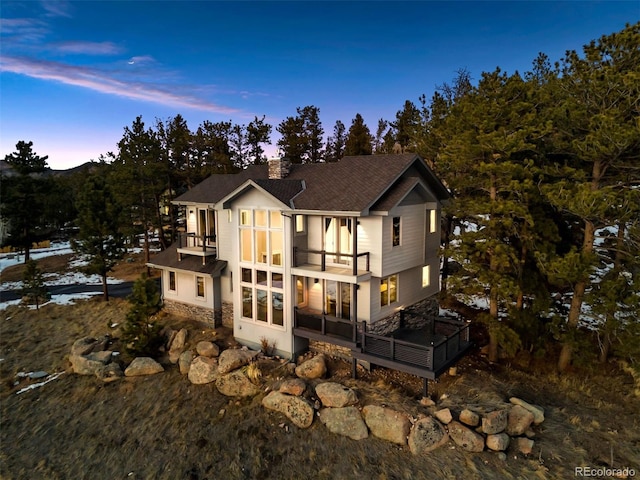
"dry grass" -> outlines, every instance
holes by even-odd
[[[284,416],[261,407],[262,394],[250,399],[231,399],[220,394],[213,384],[193,385],[163,358],[165,373],[148,377],[128,378],[109,384],[70,373],[67,356],[72,343],[81,336],[111,334],[118,349],[119,329],[109,325],[122,322],[128,305],[117,298],[105,304],[96,298],[67,307],[48,305],[37,311],[12,306],[0,316],[0,479],[40,478],[45,479],[92,478],[127,479],[374,479],[384,480],[453,478],[476,479],[552,479],[573,478],[575,465],[604,466],[640,467],[640,407],[632,377],[610,366],[608,370],[561,377],[550,373],[533,374],[515,369],[489,365],[475,355],[459,363],[457,377],[444,376],[430,386],[431,397],[439,400],[436,408],[420,406],[421,379],[386,369],[359,370],[358,379],[351,379],[349,363],[330,358],[328,376],[357,390],[361,404],[387,405],[415,417],[448,406],[456,416],[465,406],[479,412],[491,410],[515,395],[545,408],[546,421],[535,429],[535,452],[527,458],[510,449],[506,462],[493,453],[469,454],[450,444],[425,456],[414,456],[407,449],[373,438],[357,441],[331,434],[319,421],[306,430],[297,429]],[[213,330],[193,320],[161,314],[157,320],[166,326],[189,329],[188,348],[202,340],[215,341],[222,349],[236,345],[228,328]],[[287,375],[285,366],[277,360],[261,359],[249,368],[255,369],[254,381],[264,389],[275,386]],[[17,381],[16,373],[40,370],[67,373],[41,388],[16,395],[30,380]],[[131,263],[120,271],[134,275]]]

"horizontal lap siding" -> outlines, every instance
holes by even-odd
[[[425,210],[424,205],[413,205],[394,208],[388,217],[383,217],[382,234],[382,277],[395,273],[423,264],[424,258],[425,224]],[[392,242],[392,233],[393,217],[401,217],[401,245],[393,247]]]

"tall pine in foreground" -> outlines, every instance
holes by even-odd
[[[26,263],[23,275],[23,284],[22,293],[24,297],[26,297],[28,303],[35,303],[37,311],[42,300],[46,300],[47,296],[47,292],[44,281],[44,277],[35,260],[29,259]]]
[[[89,177],[78,195],[77,202],[78,217],[77,222],[79,229],[78,237],[72,241],[72,248],[78,253],[85,256],[89,262],[84,271],[90,274],[97,274],[102,278],[103,292],[103,300],[109,301],[107,281],[107,274],[112,270],[116,263],[124,254],[124,238],[120,231],[122,209],[112,192],[111,188],[99,170],[97,173]]]
[[[144,274],[134,282],[132,293],[128,298],[130,306],[123,329],[122,338],[129,353],[136,355],[156,356],[158,347],[162,344],[162,339],[159,333],[161,326],[150,319],[161,307],[161,298],[155,281]]]

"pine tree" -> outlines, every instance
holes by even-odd
[[[248,153],[254,165],[264,164],[267,160],[261,145],[264,144],[271,144],[270,136],[272,131],[272,125],[265,123],[265,115],[260,119],[256,116],[252,122],[246,127],[247,138],[247,142],[249,146]]]
[[[35,303],[37,309],[38,309],[42,299],[47,299],[47,291],[45,285],[43,276],[36,261],[30,258],[26,263],[23,275],[23,284],[22,293],[29,303]]]
[[[128,352],[134,355],[156,356],[159,346],[163,343],[159,332],[162,326],[152,321],[152,316],[161,308],[161,297],[155,281],[144,274],[134,282],[132,293],[128,298],[130,305],[123,328],[122,337]]]
[[[79,229],[78,237],[72,241],[72,248],[78,253],[88,257],[88,265],[83,269],[90,274],[98,274],[102,280],[104,301],[109,301],[107,275],[124,254],[124,239],[119,230],[121,224],[122,208],[116,199],[103,173],[99,171],[89,177],[79,194],[77,200],[78,217],[77,222]]]
[[[326,162],[338,162],[344,155],[346,136],[346,126],[339,120],[337,120],[333,130],[333,135],[328,139],[326,149]]]
[[[346,141],[344,154],[347,156],[350,155],[372,155],[372,143],[373,139],[369,129],[365,123],[361,115],[358,113],[353,120],[348,132]]]

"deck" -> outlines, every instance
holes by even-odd
[[[423,378],[426,392],[427,380],[434,380],[465,355],[471,346],[469,335],[469,323],[442,318],[433,319],[424,329],[416,330],[401,328],[385,336],[367,332],[366,322],[353,322],[334,317],[297,311],[294,320],[294,336],[325,342],[350,348],[353,359],[366,361],[372,364],[409,373]]]

